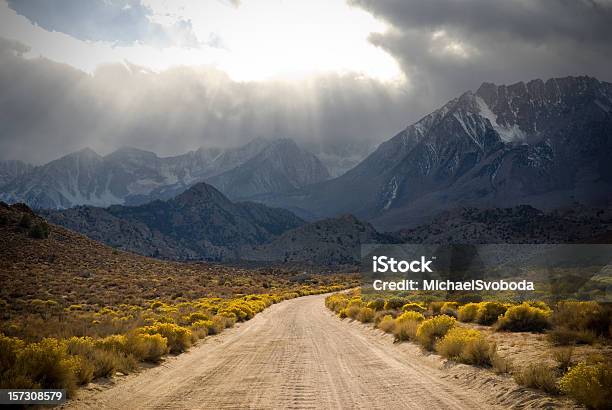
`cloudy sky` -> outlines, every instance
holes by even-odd
[[[322,156],[360,156],[420,117],[469,89],[475,89],[484,81],[507,84],[523,80],[587,74],[612,82],[612,0],[181,0],[0,0],[0,159],[20,159],[39,164],[88,145],[103,154],[126,144],[170,156],[203,146],[233,146],[257,137],[290,137]]]

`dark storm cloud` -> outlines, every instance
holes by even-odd
[[[15,158],[43,162],[88,145],[106,153],[122,145],[130,145],[164,154],[178,153],[201,146],[237,145],[255,137],[291,137],[316,152],[328,155],[357,153],[390,137],[406,126],[469,89],[475,90],[484,80],[500,84],[573,75],[591,75],[612,82],[612,1],[552,0],[351,0],[354,4],[389,22],[388,32],[371,34],[370,41],[396,57],[409,82],[401,87],[354,75],[332,74],[295,82],[234,82],[222,71],[202,68],[177,68],[157,73],[133,66],[116,64],[99,67],[93,75],[42,58],[30,59],[20,55],[27,50],[22,44],[5,40],[0,41],[0,159]],[[124,17],[116,7],[114,12],[135,24],[113,24],[110,11],[101,10],[103,24],[90,22],[82,25],[77,18],[96,14],[85,10],[85,2],[75,1],[76,11],[68,16],[52,16],[51,5],[61,0],[35,1],[10,1],[32,20],[58,30],[81,30],[75,35],[132,41],[157,30],[147,25],[150,11],[136,3]],[[222,41],[213,35],[208,41],[222,48]],[[239,1],[221,0],[237,5]]]
[[[18,13],[47,30],[61,32],[82,40],[104,41],[123,45],[139,42],[162,46],[176,44],[190,46],[197,46],[197,39],[193,32],[190,20],[180,20],[170,27],[165,27],[150,20],[152,13],[151,9],[141,4],[140,0],[93,0],[89,1],[77,0],[7,0],[10,7]]]
[[[38,163],[56,158],[68,152],[89,146],[103,153],[125,145],[129,145],[163,154],[181,153],[201,146],[229,146],[241,144],[255,137],[289,137],[314,151],[329,155],[362,153],[363,149],[386,138],[408,123],[411,105],[403,91],[373,80],[350,75],[328,75],[298,82],[234,82],[225,73],[212,69],[182,67],[155,73],[136,66],[117,64],[100,66],[92,76],[69,66],[41,58],[28,59],[20,55],[28,49],[15,41],[0,40],[0,87],[3,91],[0,101],[0,159],[22,159]]]
[[[407,75],[419,89],[417,93],[433,102],[450,98],[467,89],[473,89],[483,82],[509,83],[524,80],[581,74],[593,75],[603,80],[612,80],[612,1],[562,0],[426,0],[351,0],[351,4],[361,7],[390,23],[392,27],[388,32],[371,36],[370,40],[396,57]]]

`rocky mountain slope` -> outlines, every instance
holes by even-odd
[[[213,187],[205,183],[198,183],[177,197],[167,201],[158,200],[147,204],[132,207],[116,205],[104,209],[85,206],[65,210],[41,211],[51,222],[62,225],[95,239],[114,246],[149,256],[177,259],[236,259],[235,249],[240,246],[264,243],[288,230],[302,225],[303,221],[288,211],[246,202],[235,204]]]
[[[88,148],[65,156],[48,164],[19,172],[16,166],[0,164],[0,199],[10,203],[25,202],[34,208],[47,209],[63,209],[78,205],[108,206],[114,204],[138,205],[157,199],[169,199],[184,191],[195,183],[209,180],[218,175],[217,182],[232,198],[244,197],[278,190],[298,188],[330,178],[327,170],[314,155],[300,148],[292,140],[280,139],[275,140],[257,139],[243,146],[229,149],[201,149],[177,156],[161,158],[151,152],[125,147],[103,157]]]
[[[180,297],[194,300],[206,296],[223,297],[249,293],[267,293],[271,288],[292,290],[307,284],[325,285],[332,280],[346,279],[332,276],[316,275],[304,275],[302,271],[297,272],[270,268],[247,269],[200,262],[187,262],[164,261],[114,249],[66,228],[48,223],[23,204],[10,205],[0,202],[0,298],[3,302],[2,312],[4,323],[3,332],[10,330],[8,315],[25,315],[36,310],[36,301],[55,301],[47,307],[61,311],[71,305],[86,310],[122,304],[149,305],[151,300],[170,302]],[[47,227],[47,237],[32,237],[31,228],[44,223]],[[47,329],[51,334],[66,325],[63,317],[58,325],[32,331],[39,336]],[[30,228],[24,226],[24,215]]]
[[[394,241],[392,237],[378,233],[370,224],[360,221],[350,214],[340,217],[322,220],[288,231],[272,241],[263,245],[251,247],[243,247],[240,251],[241,257],[249,260],[314,263],[324,265],[357,264],[360,258],[360,245],[368,243],[385,243]]]
[[[260,198],[263,202],[317,217],[351,213],[371,221],[377,228],[390,231],[423,223],[443,210],[467,206],[491,208],[528,204],[541,209],[554,209],[578,202],[585,205],[606,206],[612,199],[612,105],[612,84],[588,77],[568,77],[545,81],[537,80],[505,86],[485,83],[475,92],[468,91],[404,130],[383,144],[360,164],[340,177],[283,195],[268,195]]]
[[[229,197],[233,199],[248,198],[261,193],[274,192],[284,192],[329,179],[330,174],[317,157],[299,148],[293,140],[283,139],[242,164],[230,170],[209,179],[209,183],[216,187]]]
[[[0,186],[1,186],[24,174],[25,174],[33,169],[33,166],[22,161],[16,160],[8,160],[4,161],[0,161]]]
[[[522,243],[542,244],[563,243],[610,243],[610,235],[612,231],[612,208],[601,209],[577,206],[546,212],[524,205],[519,207],[488,209],[464,208],[445,211],[426,224],[414,228],[401,230],[397,234],[397,239],[402,242],[411,243],[448,244],[446,243],[473,244]]]

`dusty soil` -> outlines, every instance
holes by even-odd
[[[497,345],[497,350],[501,357],[509,359],[516,368],[524,367],[532,363],[539,363],[554,368],[557,364],[553,357],[553,352],[564,347],[552,345],[547,339],[546,334],[542,333],[520,332],[496,332],[492,327],[479,325],[471,323],[460,323],[461,326],[476,329],[484,333],[486,338]],[[587,360],[591,355],[601,355],[605,357],[612,357],[612,345],[604,344],[595,344],[593,345],[578,345],[573,347],[572,352],[572,363],[576,363]]]
[[[188,353],[166,360],[163,364],[117,380],[109,384],[93,384],[81,391],[78,398],[68,403],[65,408],[165,409],[202,408],[287,408],[449,409],[558,407],[567,408],[571,403],[552,399],[537,392],[517,387],[509,377],[495,375],[488,370],[449,363],[434,355],[425,356],[414,344],[392,344],[392,337],[366,325],[339,319],[324,307],[324,294],[290,300],[271,307],[251,320],[218,336],[208,338]]]

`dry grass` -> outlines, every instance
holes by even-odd
[[[0,217],[3,222],[0,228],[0,309],[0,387],[29,388],[65,388],[73,392],[77,384],[85,384],[95,378],[112,376],[118,371],[128,373],[136,369],[140,361],[159,362],[166,353],[180,353],[201,338],[218,333],[239,321],[248,320],[272,304],[296,297],[339,290],[355,285],[355,277],[347,275],[313,275],[269,269],[256,271],[201,263],[182,263],[157,260],[115,250],[60,227],[49,225],[49,235],[31,235],[28,227],[41,225],[44,221],[26,208],[19,205],[8,207],[0,202]]]
[[[550,394],[559,394],[559,388],[557,384],[557,377],[554,369],[541,364],[533,363],[517,371],[513,375],[517,384],[542,390]]]

